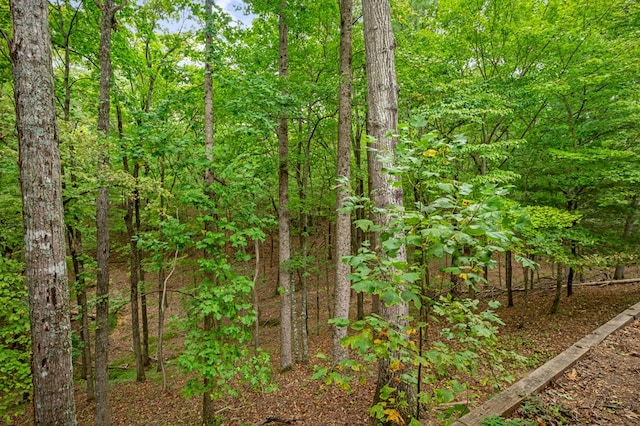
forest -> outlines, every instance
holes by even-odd
[[[613,286],[580,293],[579,284],[590,281],[627,282],[638,276],[640,179],[640,2],[632,0],[249,0],[232,2],[179,0],[9,0],[0,7],[0,423],[37,425],[140,424],[266,425],[448,424],[553,355],[526,339],[534,324],[549,320],[560,330],[574,315],[591,314],[589,328],[565,337],[572,343],[608,319],[584,307],[588,302],[614,315],[640,299],[640,286],[625,286],[622,305],[613,301]],[[156,417],[141,419],[148,406]]]

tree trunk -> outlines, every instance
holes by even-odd
[[[150,365],[149,349],[149,330],[147,302],[146,289],[144,285],[145,279],[145,273],[143,265],[144,251],[139,247],[137,247],[137,256],[138,278],[139,282],[138,289],[142,284],[142,294],[140,295],[141,311],[142,333],[141,352],[141,356],[143,367],[146,367]],[[136,185],[134,204],[135,224],[135,230],[136,236],[140,236],[141,232],[140,199],[138,185]]]
[[[573,266],[570,266],[567,278],[567,297],[571,296],[573,292],[573,286],[574,270]],[[571,244],[571,250],[572,258],[575,259],[576,255],[576,242],[572,240],[570,244]]]
[[[22,193],[24,235],[25,277],[29,295],[30,324],[32,344],[31,367],[33,389],[34,425],[77,425],[74,396],[70,314],[64,230],[60,156],[57,130],[48,10],[48,2],[35,0],[11,0],[10,5],[13,23],[13,41],[9,43],[13,69],[16,122],[19,145],[20,181]]]
[[[257,287],[259,274],[260,258],[260,245],[258,239],[254,240],[255,264],[254,274],[253,281],[252,298],[253,308],[255,313],[254,330],[253,342],[254,346],[254,350],[257,351],[259,346],[259,324],[260,320],[259,305],[259,301],[257,291]]]
[[[555,296],[551,308],[549,312],[552,315],[556,313],[561,299],[562,287],[564,280],[564,265],[557,263],[556,285]]]
[[[86,380],[87,386],[87,401],[93,401],[95,397],[94,379],[91,352],[91,346],[89,316],[89,311],[87,299],[86,284],[84,277],[84,261],[81,255],[83,251],[82,238],[81,230],[68,226],[67,233],[75,280],[75,290],[79,309],[81,316],[81,338],[83,343],[82,360],[82,377]]]
[[[289,266],[289,261],[291,256],[290,237],[290,227],[288,189],[289,184],[288,159],[288,112],[283,112],[278,128],[279,162],[279,206],[278,210],[279,230],[279,280],[281,288],[281,310],[280,333],[281,342],[280,355],[280,371],[286,371],[292,367],[292,301],[291,280]],[[285,16],[288,1],[282,0],[279,6],[279,73],[281,80],[286,81],[288,76],[288,27]]]
[[[144,362],[142,358],[140,329],[139,318],[139,299],[138,295],[139,285],[139,270],[140,272],[136,232],[133,224],[134,208],[135,200],[137,197],[137,190],[127,198],[126,205],[126,213],[124,219],[128,235],[130,250],[130,296],[131,318],[132,340],[136,369],[136,381],[145,381]],[[136,159],[133,169],[133,176],[137,184],[139,169],[139,163]],[[128,165],[127,156],[123,155],[123,160],[125,171],[128,171]]]
[[[388,133],[397,131],[398,113],[398,89],[396,78],[394,53],[395,43],[393,35],[389,0],[364,0],[363,5],[364,35],[365,43],[369,132],[373,139],[377,154],[387,156],[393,156],[397,140]],[[391,164],[383,164],[380,158],[374,158],[370,168],[371,172],[371,191],[376,208],[385,209],[402,206],[403,192],[400,177],[383,172],[383,168],[388,168]],[[408,420],[415,411],[416,401],[416,388],[401,379],[398,372],[389,369],[389,359],[380,359],[378,363],[378,380],[374,403],[380,402],[380,390],[387,385],[397,390],[394,397],[398,398],[400,393],[404,393],[405,404],[398,404],[397,408],[404,419]],[[405,326],[409,311],[407,302],[389,306],[384,303],[380,303],[380,315],[394,327]],[[406,261],[406,246],[402,245],[395,256],[398,261]],[[377,215],[377,224],[388,225],[389,215]]]
[[[638,195],[634,195],[630,204],[630,210],[626,218],[623,232],[622,237],[623,241],[629,238],[633,230],[636,214],[637,210],[640,205],[640,199]],[[620,264],[616,266],[613,279],[618,280],[624,279],[624,275],[625,265]]]
[[[351,254],[351,227],[350,212],[341,210],[350,195],[350,155],[351,135],[352,45],[352,0],[341,0],[340,5],[340,77],[339,100],[338,152],[336,200],[337,207],[336,230],[336,266],[335,305],[334,312],[336,318],[349,319],[349,307],[351,290],[349,277],[350,269],[348,264],[342,262],[342,258]],[[347,336],[347,327],[333,327],[333,363],[338,364],[348,356],[347,350],[341,345],[340,340]]]
[[[158,297],[158,342],[156,359],[157,357],[157,372],[161,372],[164,380],[166,373],[164,367],[163,340],[164,326],[164,316],[167,305],[166,291],[164,255],[160,254],[159,258],[158,273],[157,277],[159,299]],[[160,187],[164,187],[165,178],[164,165],[162,159],[160,159]],[[160,213],[164,218],[165,212],[165,201],[162,195],[160,197]],[[164,242],[165,236],[161,229],[159,238],[161,243]]]
[[[205,0],[205,14],[206,18],[205,27],[205,73],[204,77],[205,137],[205,152],[208,163],[205,172],[205,182],[207,186],[205,191],[209,196],[210,201],[214,202],[215,194],[211,191],[211,186],[214,182],[214,176],[212,168],[214,157],[214,121],[213,98],[212,67],[212,56],[211,52],[213,39],[213,9],[214,5],[213,0]],[[214,410],[214,406],[209,389],[212,385],[208,379],[204,377],[203,382],[204,386],[202,412],[202,420],[204,425],[214,425],[216,416]],[[211,330],[214,326],[214,319],[213,315],[209,314],[204,316],[204,327],[205,331]],[[205,225],[205,231],[209,230],[210,222]],[[211,277],[213,282],[216,283],[215,277]]]
[[[81,339],[83,343],[81,377],[86,380],[87,388],[87,401],[93,401],[95,397],[94,379],[91,352],[91,344],[89,322],[89,314],[87,298],[86,283],[84,277],[84,267],[82,233],[77,224],[67,224],[67,235],[74,274],[76,298],[81,316]],[[71,94],[70,71],[70,36],[81,5],[79,4],[70,20],[68,30],[65,30],[64,21],[64,13],[60,9],[60,30],[64,35],[64,71],[63,84],[64,88],[63,121],[70,123]],[[69,176],[73,189],[77,190],[77,180],[74,170],[76,166],[74,146],[71,146],[71,164]],[[79,219],[76,214],[75,220]]]
[[[109,200],[109,191],[107,173],[109,166],[109,148],[106,141],[109,133],[111,66],[111,34],[115,19],[115,14],[126,4],[126,0],[116,6],[112,0],[95,0],[102,12],[100,50],[100,86],[97,129],[102,139],[99,159],[98,174],[101,184],[96,205],[97,262],[96,311],[96,330],[95,334],[96,344],[96,417],[95,422],[96,426],[110,426],[111,420],[109,401],[108,362],[108,341],[109,329],[108,325],[109,309],[109,226],[108,222]]]
[[[507,250],[505,254],[505,275],[506,285],[508,297],[508,302],[507,307],[514,307],[512,284],[513,275],[512,262],[512,254],[511,250]]]

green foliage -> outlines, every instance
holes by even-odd
[[[401,324],[390,324],[381,316],[371,315],[350,324],[354,333],[343,339],[342,344],[358,354],[357,358],[344,361],[337,369],[319,368],[314,376],[347,390],[352,387],[350,372],[362,380],[366,379],[367,363],[384,361],[397,379],[413,386],[417,385],[417,369],[422,368],[422,390],[418,396],[419,403],[431,406],[452,403],[459,394],[468,390],[459,380],[461,375],[476,376],[482,371],[487,375],[479,380],[483,386],[513,380],[502,366],[504,359],[518,357],[497,347],[497,326],[502,323],[493,311],[499,304],[491,302],[489,310],[481,311],[477,300],[455,298],[451,295],[437,296],[440,289],[429,283],[430,274],[427,264],[448,254],[455,261],[440,271],[473,288],[485,280],[480,273],[480,266],[493,267],[492,253],[503,251],[514,242],[514,233],[508,226],[513,224],[517,209],[505,200],[506,190],[490,183],[479,187],[451,179],[439,180],[448,170],[428,167],[423,161],[441,155],[440,165],[448,166],[456,157],[447,143],[438,147],[439,151],[431,145],[419,147],[404,141],[395,163],[389,172],[423,178],[419,188],[422,194],[412,210],[377,212],[391,217],[387,225],[379,229],[369,220],[358,221],[356,225],[367,231],[380,232],[381,248],[373,250],[365,244],[357,254],[344,259],[352,268],[351,280],[354,291],[379,295],[381,302],[388,306],[405,303],[421,314],[418,318],[402,318]],[[380,391],[380,401],[371,408],[371,415],[382,421],[401,423],[410,419],[398,419],[400,408],[407,403],[402,393],[391,386]],[[435,322],[440,323],[439,338],[430,338],[425,347],[420,339],[428,326]],[[411,255],[408,261],[398,260],[397,253],[403,246]],[[460,414],[466,408],[454,405],[445,415]],[[331,320],[334,325],[346,326],[346,319]]]
[[[196,217],[195,224],[197,228],[192,230],[190,236],[186,236],[182,226],[174,221],[168,221],[165,231],[166,240],[177,248],[192,242],[194,247],[205,254],[197,260],[201,279],[187,304],[187,319],[181,323],[186,332],[184,352],[179,356],[179,364],[187,372],[197,374],[186,384],[185,393],[189,395],[208,394],[213,400],[228,396],[237,397],[243,384],[255,391],[265,392],[273,390],[269,355],[261,350],[251,353],[252,327],[256,319],[252,301],[253,281],[245,276],[240,266],[252,257],[245,250],[253,240],[262,241],[265,236],[262,230],[270,221],[256,215],[254,202],[258,200],[262,185],[254,176],[257,162],[246,156],[239,156],[219,168],[216,181],[208,188],[191,187],[183,196],[203,212]],[[238,198],[249,200],[241,205],[237,203]]]
[[[13,115],[13,96],[11,88],[8,84],[1,81],[1,64],[0,67],[0,255],[10,257],[17,256],[21,252],[23,243],[22,226],[22,205],[19,184],[18,151],[18,144],[14,134],[15,122]]]
[[[266,391],[274,389],[270,382],[270,362],[269,355],[261,350],[251,355],[249,348],[252,336],[251,327],[255,320],[255,316],[250,299],[253,282],[245,277],[235,274],[229,260],[218,252],[216,257],[208,257],[199,261],[201,269],[207,277],[200,283],[197,294],[189,306],[189,319],[182,324],[186,328],[185,349],[179,358],[180,365],[185,371],[197,373],[197,378],[189,380],[185,390],[188,396],[208,392],[214,400],[227,396],[239,396],[238,382],[247,383],[253,390]],[[207,250],[220,241],[221,235],[207,235],[199,245]],[[200,327],[203,321],[212,325],[206,327]]]
[[[10,423],[12,414],[19,414],[16,410],[17,406],[24,401],[24,396],[29,394],[31,390],[30,363],[30,333],[28,299],[27,290],[22,278],[22,264],[4,257],[0,255],[0,304],[1,308],[0,313],[0,411],[3,415],[3,420]]]

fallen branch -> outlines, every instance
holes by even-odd
[[[112,369],[127,370],[129,369],[129,364],[125,364],[124,366],[114,366],[112,365],[108,366],[108,369]]]
[[[640,278],[630,278],[632,279],[613,280],[589,282],[575,283],[573,285],[574,287],[585,286],[605,286],[619,284],[630,284],[640,282]],[[486,297],[494,293],[498,293],[502,294],[507,293],[506,289],[495,287],[492,288],[479,290],[476,294],[481,297]],[[553,290],[556,288],[556,284],[546,283],[538,283],[533,290]],[[523,287],[515,287],[511,288],[513,293],[517,293],[526,291]],[[566,284],[563,284],[562,288],[566,288]],[[533,289],[527,289],[530,291]]]
[[[613,280],[601,281],[594,282],[578,283],[574,284],[574,286],[592,286],[599,285],[603,286],[615,284],[626,284],[631,283],[640,282],[640,278],[632,278],[630,279]]]
[[[266,425],[271,423],[286,424],[293,424],[297,422],[299,420],[295,419],[285,419],[280,417],[274,416],[270,416],[259,422],[254,424],[253,426],[261,426]]]

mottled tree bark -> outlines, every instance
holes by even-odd
[[[288,160],[288,118],[287,113],[283,112],[278,128],[279,162],[279,206],[278,210],[279,230],[279,280],[281,288],[281,314],[280,335],[281,339],[280,358],[280,371],[286,371],[292,367],[292,321],[291,315],[292,309],[292,299],[290,268],[288,264],[291,256],[289,198],[288,189],[289,183]],[[288,74],[288,27],[285,16],[288,1],[282,0],[279,6],[279,73],[281,80],[286,81]]]
[[[341,211],[345,202],[350,195],[350,179],[351,111],[352,67],[352,0],[341,0],[340,7],[340,75],[339,102],[338,151],[337,178],[338,182],[336,190],[337,209],[336,228],[336,266],[335,305],[334,314],[336,318],[349,318],[350,288],[350,281],[348,277],[350,270],[349,264],[342,262],[342,258],[351,254],[351,227],[350,212]],[[333,334],[333,361],[336,365],[348,356],[347,350],[340,344],[340,340],[347,336],[347,327],[334,327]]]
[[[97,128],[103,141],[98,168],[98,175],[102,185],[99,190],[96,206],[96,222],[97,244],[96,326],[95,336],[96,344],[95,368],[96,372],[96,411],[95,422],[96,426],[109,426],[111,421],[109,402],[108,364],[108,341],[109,329],[108,325],[109,305],[109,226],[108,222],[109,202],[109,188],[107,184],[107,173],[109,166],[109,148],[106,142],[109,132],[111,65],[111,34],[115,20],[115,14],[126,4],[126,0],[119,5],[115,5],[113,0],[95,0],[96,5],[102,10],[102,16],[100,34],[100,85]]]
[[[403,191],[399,176],[385,173],[383,168],[389,168],[390,164],[383,163],[380,156],[393,157],[397,141],[392,134],[397,130],[398,116],[398,88],[396,80],[394,51],[395,43],[391,23],[390,0],[364,0],[363,5],[364,33],[366,61],[368,117],[368,132],[371,137],[377,154],[369,158],[373,161],[369,166],[371,174],[370,179],[372,199],[375,206],[381,209],[388,209],[403,206]],[[416,388],[400,379],[399,373],[389,369],[389,360],[381,359],[378,364],[378,380],[374,403],[379,402],[380,391],[386,384],[396,389],[398,393],[404,392],[407,404],[400,404],[397,408],[405,420],[409,419],[416,406]],[[384,303],[380,303],[380,315],[394,327],[405,326],[409,313],[407,302],[389,306]],[[395,256],[398,261],[406,261],[406,246],[402,245]],[[376,215],[377,224],[384,226],[389,222],[389,215]]]
[[[41,0],[11,0],[10,4],[13,23],[13,39],[10,44],[13,67],[16,125],[19,143],[20,178],[22,194],[24,233],[25,277],[28,288],[32,345],[31,363],[35,425],[76,425],[73,379],[71,333],[62,198],[61,169],[55,105],[48,8],[48,2]]]

